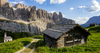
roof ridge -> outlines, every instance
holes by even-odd
[[[54,30],[49,28],[48,30],[55,31],[55,32],[59,32],[64,33],[59,30]]]

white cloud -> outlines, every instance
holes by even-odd
[[[24,1],[18,1],[20,2],[15,1],[14,2],[10,2],[10,3],[15,4],[21,3],[22,4],[26,4],[26,2]]]
[[[43,4],[46,0],[33,0],[35,1],[39,3],[39,4]]]
[[[48,12],[53,14],[53,13],[57,11],[50,11]]]
[[[86,8],[86,6],[78,6],[78,8]]]
[[[67,0],[50,0],[50,4],[60,4],[65,2]]]
[[[75,9],[73,8],[72,6],[70,9],[71,11]]]
[[[63,14],[62,13],[63,17],[67,17]]]
[[[100,5],[96,0],[92,0],[92,2],[89,8],[85,9],[87,12],[95,12],[100,10]]]
[[[72,19],[76,21],[75,22],[79,24],[83,24],[87,22],[89,19],[88,17],[77,17],[76,19]]]

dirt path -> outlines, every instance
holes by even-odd
[[[34,48],[28,53],[33,53],[35,49],[35,46]],[[37,43],[40,39],[35,39]]]
[[[30,52],[31,53],[33,53],[35,49],[34,47]]]
[[[28,53],[26,52],[30,53],[34,53],[33,52],[35,49],[34,45],[31,51],[23,52],[24,50],[28,48],[31,44],[40,40],[41,39],[33,39],[33,41],[24,47],[22,47],[24,48],[14,53]]]

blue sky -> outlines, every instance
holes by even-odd
[[[8,0],[8,2],[12,3],[14,5],[18,3],[20,3],[30,6],[34,6],[34,4],[37,8],[38,10],[38,8],[46,10],[49,12],[53,13],[54,11],[58,13],[58,12],[62,12],[62,14],[63,14],[65,18],[72,19],[76,21],[76,23],[81,24],[85,24],[83,23],[87,22],[88,19],[93,16],[97,16],[100,15],[100,0]]]

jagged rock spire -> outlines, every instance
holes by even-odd
[[[8,4],[7,0],[0,0],[0,7],[4,6],[7,2]]]

